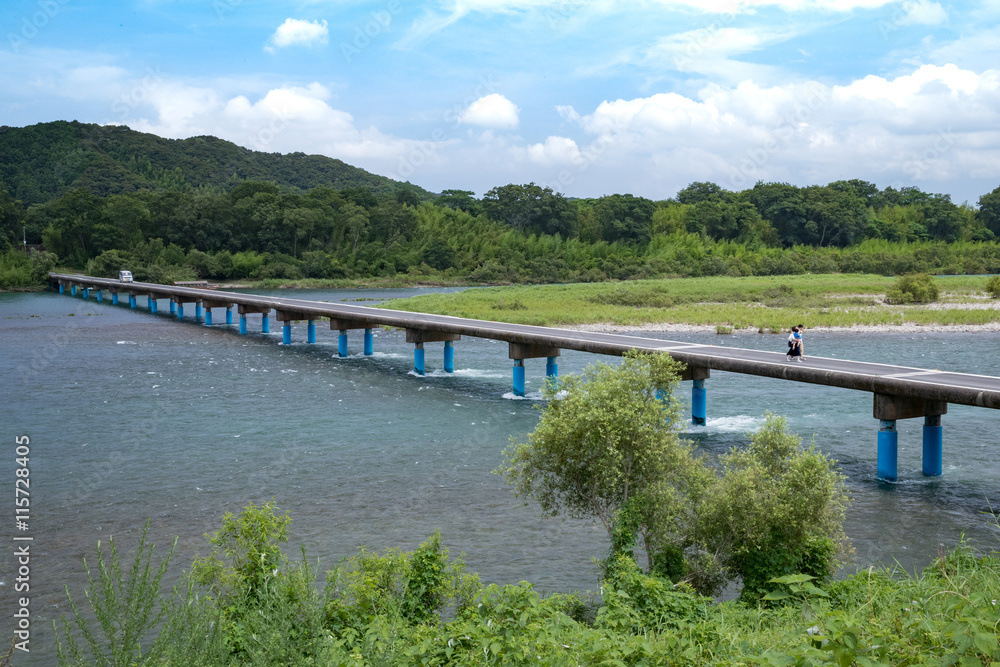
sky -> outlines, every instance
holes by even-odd
[[[122,125],[174,139],[210,134],[258,151],[319,153],[428,190],[461,189],[481,196],[494,186],[534,182],[575,198],[620,193],[665,200],[696,180],[740,191],[759,181],[811,185],[858,177],[883,187],[913,186],[971,204],[1000,185],[1000,0],[961,2],[858,0],[439,0],[420,2],[397,0],[4,0],[0,8],[0,125],[21,126],[56,120]]]

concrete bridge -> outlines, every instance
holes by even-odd
[[[118,305],[120,296],[127,296],[131,309],[139,308],[138,299],[145,296],[148,310],[156,314],[159,300],[169,300],[170,313],[184,319],[185,304],[194,304],[194,320],[213,326],[213,311],[225,309],[226,324],[233,325],[233,309],[238,310],[240,334],[247,335],[247,315],[260,314],[262,333],[270,333],[270,311],[283,326],[283,344],[291,344],[293,322],[306,322],[306,341],[314,344],[316,322],[328,318],[330,329],[339,331],[338,355],[348,356],[348,331],[364,330],[364,355],[372,355],[372,329],[384,326],[405,329],[407,342],[414,344],[414,371],[424,375],[425,343],[443,342],[445,372],[454,371],[454,343],[465,336],[507,341],[513,365],[513,388],[515,395],[525,395],[525,359],[546,358],[546,376],[557,382],[559,352],[564,349],[620,356],[631,350],[664,352],[686,365],[682,380],[692,380],[692,422],[704,425],[707,412],[706,382],[713,370],[747,374],[870,392],[873,396],[873,417],[879,421],[877,444],[877,475],[889,481],[897,479],[897,420],[923,417],[923,473],[932,477],[942,473],[942,420],[949,403],[1000,409],[1000,378],[996,377],[809,356],[803,363],[788,363],[783,353],[668,341],[614,334],[577,331],[356,306],[145,283],[123,283],[116,280],[50,272],[50,281],[61,292],[102,301],[104,292],[110,292],[112,303]]]

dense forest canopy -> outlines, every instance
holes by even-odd
[[[913,187],[885,188],[857,179],[807,186],[759,182],[744,191],[731,191],[711,182],[693,182],[668,200],[656,201],[626,193],[573,200],[534,183],[497,186],[478,198],[471,191],[445,190],[439,195],[373,175],[326,157],[256,153],[211,137],[171,141],[121,128],[59,122],[18,129],[0,127],[0,245],[41,244],[64,265],[105,275],[130,267],[140,279],[163,280],[194,276],[221,279],[368,278],[403,274],[457,278],[478,282],[556,282],[700,275],[765,275],[851,271],[894,273],[929,270],[952,273],[1000,272],[1000,187],[981,196],[976,207]]]

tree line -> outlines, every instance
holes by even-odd
[[[105,276],[130,267],[140,279],[155,281],[190,278],[235,279],[371,279],[401,275],[494,283],[589,281],[670,276],[757,275],[839,272],[904,273],[908,272],[985,273],[1000,271],[1000,187],[982,196],[975,207],[911,187],[881,189],[865,181],[853,180],[808,187],[762,182],[738,193],[707,182],[692,183],[669,200],[656,201],[624,193],[588,199],[571,199],[532,183],[497,186],[478,198],[470,191],[446,190],[429,202],[407,184],[379,194],[366,187],[298,189],[264,181],[244,181],[227,191],[206,188],[146,190],[100,196],[82,187],[27,208],[0,184],[0,242],[8,247],[39,243],[63,265]]]

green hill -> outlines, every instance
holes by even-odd
[[[57,120],[21,128],[0,126],[0,180],[15,198],[27,205],[45,202],[77,188],[84,188],[99,196],[148,190],[207,188],[227,191],[242,181],[272,181],[282,186],[304,191],[320,185],[336,189],[366,188],[376,193],[393,192],[402,187],[411,187],[421,200],[434,197],[425,190],[370,173],[334,158],[300,153],[282,154],[253,151],[209,135],[180,140],[167,139],[121,126],[105,126]]]

